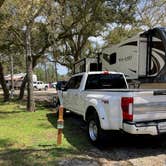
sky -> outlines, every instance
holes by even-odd
[[[58,68],[57,72],[58,70],[58,74],[62,75],[66,75],[68,73],[68,69],[66,67],[59,64],[57,64],[57,70]]]

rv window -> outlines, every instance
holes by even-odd
[[[116,53],[114,53],[110,55],[110,62],[109,60],[110,65],[113,64],[117,63],[116,62]]]

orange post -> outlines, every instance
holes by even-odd
[[[60,145],[62,142],[62,130],[64,127],[63,113],[64,108],[61,104],[60,106],[59,108],[58,112],[59,110],[59,115],[57,123],[58,134],[57,137],[57,145]]]

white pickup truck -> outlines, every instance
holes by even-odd
[[[105,135],[106,131],[121,130],[133,134],[142,134],[157,135],[161,133],[166,133],[166,90],[133,90],[129,89],[125,78],[123,73],[115,72],[109,72],[105,71],[103,72],[89,72],[77,74],[72,77],[68,82],[66,86],[62,91],[63,105],[66,109],[83,116],[88,125],[88,136],[92,143],[97,144],[102,141],[102,140]]]
[[[35,81],[34,83],[33,81],[33,86],[34,90],[47,90],[49,86],[50,85],[46,84],[42,81]]]

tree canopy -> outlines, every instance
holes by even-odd
[[[88,53],[86,50],[89,43],[89,37],[93,36],[95,37],[100,36],[103,30],[107,28],[107,24],[126,24],[131,21],[134,21],[134,15],[137,1],[107,1],[95,0],[81,1],[78,0],[74,1],[70,1],[58,2],[50,7],[52,12],[48,20],[50,30],[51,34],[50,40],[55,44],[53,44],[54,50],[54,56],[57,61],[62,64],[65,65],[71,69],[73,62],[78,60],[83,57]]]
[[[21,72],[22,71],[27,72],[27,76],[23,82],[21,93],[25,87],[26,83],[28,83],[28,98],[33,104],[32,76],[35,66],[39,63],[47,64],[46,59],[50,59],[55,62],[67,66],[71,71],[74,62],[84,57],[92,56],[96,49],[101,49],[102,45],[98,45],[94,48],[94,44],[90,38],[93,37],[102,37],[106,44],[114,44],[119,42],[123,39],[131,36],[142,30],[156,26],[165,26],[166,20],[166,2],[163,0],[151,0],[147,1],[135,0],[115,0],[117,1],[109,0],[76,0],[72,1],[68,0],[9,0],[0,0],[0,28],[1,32],[0,37],[0,65],[1,69],[0,74],[3,80],[5,74],[9,74],[10,64],[10,56],[12,55],[14,59],[14,72]],[[45,68],[53,72],[53,68],[49,67]],[[5,82],[2,83],[5,90]],[[43,65],[38,65],[39,67]]]

